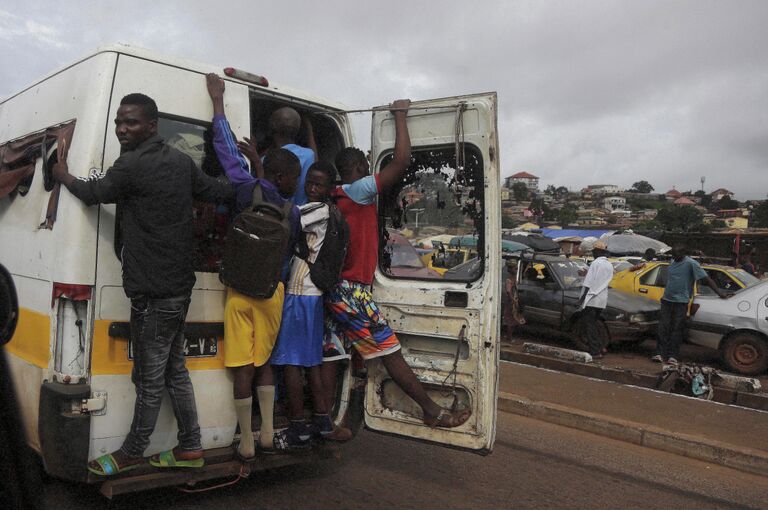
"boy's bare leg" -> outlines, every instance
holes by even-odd
[[[251,364],[233,368],[233,391],[235,399],[240,399],[252,397],[252,391],[251,387],[255,372],[255,367]]]
[[[467,410],[456,414],[445,415],[442,408],[430,398],[410,367],[403,358],[400,350],[380,358],[391,377],[406,394],[415,400],[422,409],[424,414],[424,422],[432,426],[447,427],[457,427],[466,421],[471,413]]]
[[[301,375],[301,367],[290,365],[284,366],[284,378],[286,386],[288,401],[288,418],[292,420],[299,420],[304,418],[303,401],[303,383]]]
[[[328,404],[327,396],[324,390],[324,382],[322,376],[321,364],[317,366],[309,367],[307,371],[313,403],[314,411],[317,414],[328,414],[330,406]]]
[[[255,446],[252,428],[252,383],[255,373],[255,367],[251,364],[233,368],[234,377],[233,386],[235,409],[241,436],[238,452],[240,456],[247,459],[252,458],[255,454]]]
[[[334,406],[336,394],[336,387],[339,368],[339,360],[331,361],[323,362],[320,369],[324,399],[326,408],[329,412]]]

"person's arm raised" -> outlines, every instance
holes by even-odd
[[[387,166],[383,168],[379,174],[379,192],[388,189],[400,182],[404,174],[410,163],[411,151],[411,144],[407,124],[407,112],[410,105],[410,99],[401,99],[393,102],[390,106],[390,110],[395,118],[395,138],[394,157]]]
[[[219,76],[214,73],[208,73],[206,76],[206,84],[208,92],[213,104],[214,116],[223,116],[225,115],[223,98],[225,89],[225,83]]]

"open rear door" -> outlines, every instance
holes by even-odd
[[[413,102],[407,120],[412,146],[412,162],[400,186],[379,197],[381,251],[373,288],[374,298],[400,340],[404,356],[433,399],[448,409],[452,406],[473,411],[469,421],[456,429],[431,429],[423,424],[421,410],[389,377],[381,363],[369,363],[365,422],[369,429],[486,453],[491,450],[495,435],[499,342],[501,279],[500,183],[496,119],[497,102],[495,93]],[[394,118],[385,106],[373,111],[371,167],[377,172],[392,158],[395,137]],[[447,251],[439,263],[448,268],[444,275],[425,266],[423,256],[434,248]],[[464,254],[463,245],[480,256],[467,261],[451,259],[450,253]]]

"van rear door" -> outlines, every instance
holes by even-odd
[[[369,429],[486,453],[492,449],[495,434],[501,281],[500,183],[496,119],[497,101],[495,93],[413,102],[408,115],[408,125],[412,146],[412,162],[400,186],[379,197],[381,241],[378,267],[373,285],[374,298],[400,340],[404,357],[435,401],[447,408],[471,409],[472,415],[466,424],[454,429],[432,429],[424,425],[420,408],[398,388],[379,362],[368,363],[365,423]],[[480,260],[469,260],[442,275],[426,267],[418,254],[432,248],[427,239],[440,235],[476,236]],[[391,159],[395,141],[394,118],[387,107],[378,107],[373,114],[371,163],[377,173]]]

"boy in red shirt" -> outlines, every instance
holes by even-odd
[[[344,216],[350,228],[349,248],[339,284],[326,297],[326,308],[331,318],[331,330],[326,335],[324,374],[324,386],[331,391],[337,371],[335,360],[346,357],[345,348],[351,344],[365,360],[380,358],[391,377],[423,409],[424,423],[432,427],[458,427],[467,421],[472,411],[450,411],[441,407],[430,398],[402,356],[398,339],[372,299],[371,288],[378,258],[379,235],[376,199],[378,195],[400,182],[410,162],[410,141],[406,120],[410,100],[398,100],[391,105],[390,110],[395,118],[395,146],[393,160],[375,176],[369,175],[369,163],[364,153],[357,148],[345,148],[336,156],[336,166],[343,183],[333,193],[338,208]]]

